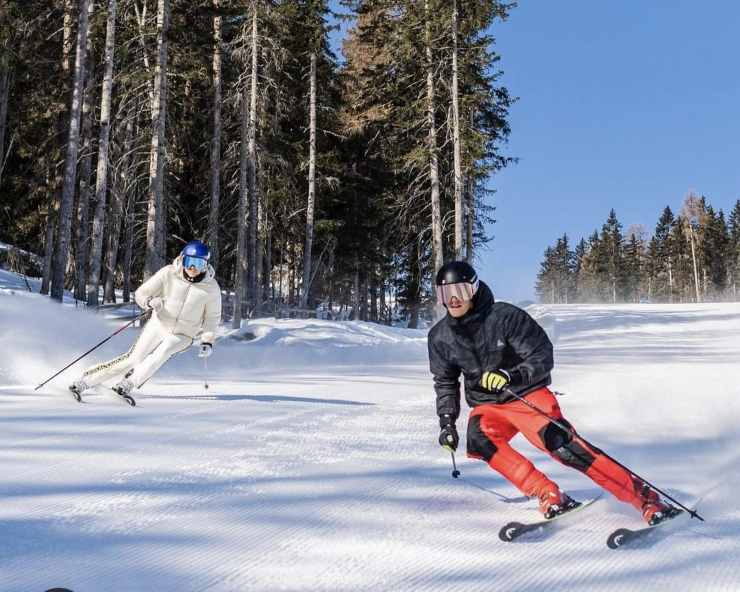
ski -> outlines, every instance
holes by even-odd
[[[80,392],[72,385],[72,386],[68,387],[69,392],[78,403],[82,403],[82,397]]]
[[[550,519],[542,519],[534,522],[524,523],[513,521],[506,524],[499,530],[499,539],[504,542],[512,542],[525,534],[539,530],[555,524],[564,518],[570,517],[584,509],[590,506],[601,498],[601,494],[593,498],[584,502],[577,502],[578,505]]]
[[[117,396],[124,401],[129,405],[133,407],[136,406],[136,402],[134,398],[130,395],[126,394],[122,394],[118,392],[115,388],[111,387],[111,389],[116,395]]]
[[[676,518],[686,513],[678,508],[673,508],[665,518],[656,524],[652,525],[648,525],[641,528],[635,529],[620,528],[612,532],[607,539],[607,546],[611,549],[616,549],[627,546],[643,539],[653,532],[653,530],[670,523]]]

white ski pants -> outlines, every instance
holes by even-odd
[[[140,387],[169,359],[176,354],[189,348],[193,342],[192,338],[184,335],[174,334],[163,327],[154,314],[147,323],[136,341],[129,351],[118,357],[91,367],[84,372],[82,379],[89,388],[106,381],[119,377],[126,377],[134,384],[134,388]]]

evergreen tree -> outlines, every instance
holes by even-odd
[[[729,229],[729,240],[727,252],[727,264],[730,286],[733,300],[737,301],[738,297],[738,283],[740,276],[740,200],[737,200],[730,215],[728,223]]]
[[[676,219],[670,207],[666,206],[658,221],[649,247],[648,254],[650,261],[652,293],[651,298],[658,302],[672,302],[674,293],[673,247],[671,237],[671,229]]]

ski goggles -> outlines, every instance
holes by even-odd
[[[183,266],[185,269],[194,268],[200,272],[204,272],[206,269],[208,264],[207,260],[199,257],[185,255],[183,258]]]
[[[454,297],[463,302],[471,301],[478,290],[479,284],[479,280],[476,279],[473,283],[464,282],[441,285],[442,286],[436,286],[436,290],[438,302],[445,305],[449,303],[453,297]]]

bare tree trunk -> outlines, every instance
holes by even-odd
[[[164,152],[166,121],[167,86],[166,82],[167,72],[167,37],[169,4],[167,0],[158,0],[157,30],[158,28],[157,42],[158,52],[154,78],[151,124],[151,139],[149,171],[148,207],[147,220],[145,278],[150,277],[162,266],[165,254],[161,251],[162,231],[164,220]]]
[[[378,295],[377,278],[375,273],[373,269],[370,281],[370,320],[374,322],[378,322]]]
[[[434,269],[435,274],[443,266],[442,228],[441,217],[440,190],[435,115],[434,67],[431,43],[431,37],[429,0],[424,1],[426,19],[425,26],[426,61],[427,79],[427,109],[428,133],[428,144],[431,186],[432,228],[432,245]]]
[[[110,128],[115,41],[115,35],[117,0],[108,0],[108,8],[105,50],[105,69],[101,97],[101,115],[99,135],[95,193],[96,205],[93,223],[87,293],[87,305],[96,307],[99,303],[99,287],[103,253],[103,236],[105,228],[110,134]]]
[[[54,266],[51,290],[51,297],[61,302],[63,297],[64,287],[64,279],[67,265],[71,231],[71,223],[77,168],[77,159],[79,148],[79,139],[81,106],[85,76],[86,58],[86,44],[89,26],[88,9],[90,0],[80,0],[78,21],[79,25],[77,41],[74,82],[69,131],[69,138],[67,148],[62,196],[59,215],[59,239],[54,256]]]
[[[409,287],[408,304],[410,315],[408,327],[414,329],[418,327],[420,308],[420,292],[422,277],[422,264],[420,258],[420,248],[419,241],[415,239],[414,244],[411,250],[412,259],[411,264],[411,278]]]
[[[263,286],[262,280],[264,273],[264,207],[263,200],[260,198],[258,206],[258,221],[257,244],[255,262],[255,273],[256,277],[254,298],[255,302],[255,312],[260,312],[263,292],[262,288]]]
[[[74,295],[76,300],[84,300],[86,296],[86,288],[89,244],[90,202],[90,188],[92,176],[93,125],[95,114],[93,106],[94,96],[94,68],[91,37],[88,35],[86,46],[88,65],[87,69],[89,73],[86,78],[82,117],[82,153],[80,163],[79,195],[78,199],[76,220],[73,219],[73,231],[76,231],[77,241],[75,253],[75,267],[76,271]],[[94,2],[91,2],[89,8],[89,19],[93,16]]]
[[[316,153],[316,65],[317,59],[316,52],[312,52],[310,56],[310,99],[309,122],[309,163],[308,194],[306,220],[306,230],[304,254],[302,288],[301,307],[305,308],[309,302],[312,262],[312,250],[314,231],[315,203],[315,175]]]
[[[272,228],[268,223],[266,230],[265,274],[263,283],[264,285],[264,293],[267,294],[270,300],[275,300],[275,294],[274,285],[272,281]]]
[[[379,321],[385,324],[387,323],[386,314],[386,293],[385,280],[381,277],[379,288]]]
[[[10,72],[9,65],[0,61],[0,184],[2,181],[2,174],[4,169],[5,159],[5,138],[7,126],[7,119],[10,85]]]
[[[360,283],[359,264],[357,261],[354,276],[353,288],[354,296],[353,308],[351,320],[360,320]]]
[[[252,7],[251,63],[250,104],[248,134],[248,177],[249,199],[248,256],[248,299],[256,303],[257,279],[256,257],[257,253],[257,230],[258,202],[256,172],[257,168],[256,155],[257,98],[258,68],[258,35],[257,0],[253,0]]]
[[[367,275],[365,271],[361,272],[360,291],[359,297],[360,305],[360,320],[364,321],[368,321],[368,280]]]
[[[40,290],[40,294],[48,294],[51,281],[52,265],[56,220],[56,194],[54,185],[49,178],[46,186],[49,191],[47,203],[47,211],[44,250],[44,261],[42,273],[42,282]]]
[[[457,0],[453,0],[452,21],[453,50],[452,55],[452,90],[453,137],[454,179],[454,205],[455,209],[454,250],[454,259],[461,259],[463,251],[463,213],[464,209],[463,196],[463,182],[461,156],[461,138],[459,108],[458,69],[458,17]]]
[[[207,234],[209,246],[211,250],[211,261],[213,266],[218,268],[219,250],[220,185],[221,151],[221,142],[222,124],[221,117],[222,95],[222,58],[221,54],[222,34],[222,17],[216,16],[213,23],[213,89],[214,93],[213,104],[213,132],[211,148],[211,196],[209,218]],[[218,8],[220,0],[213,0],[214,8]]]
[[[56,229],[58,217],[59,198],[57,193],[61,184],[61,178],[53,170],[47,178],[46,186],[49,191],[45,238],[45,252],[40,293],[45,294],[49,293],[53,268],[54,246],[57,235]],[[71,59],[73,23],[73,0],[65,0],[64,5],[62,50],[61,66],[62,70],[62,79],[65,84],[69,77]],[[64,110],[67,100],[66,95],[62,101],[60,112],[56,120],[57,134],[60,140],[60,151],[64,150],[65,146],[63,138],[64,134]],[[53,169],[57,167],[52,163]]]
[[[126,227],[124,251],[123,272],[123,302],[130,302],[130,292],[131,284],[130,280],[133,255],[133,245],[135,217],[135,209],[137,188],[132,186],[128,193],[128,199],[126,211]]]
[[[695,288],[696,302],[698,303],[702,301],[700,293],[699,280],[696,258],[695,249],[695,239],[693,229],[693,227],[689,221],[688,227],[692,257],[693,272],[695,284]]]
[[[474,253],[474,236],[475,214],[475,210],[473,186],[472,176],[469,176],[465,184],[466,190],[465,200],[466,202],[466,255],[465,260],[472,264]]]
[[[240,108],[241,122],[240,167],[239,200],[238,201],[236,262],[234,280],[235,301],[232,322],[232,328],[237,329],[241,326],[242,312],[242,302],[245,296],[247,265],[246,256],[247,222],[246,218],[248,193],[247,183],[248,173],[248,117],[246,88],[242,91]]]
[[[118,261],[118,256],[125,196],[131,189],[131,168],[133,140],[133,123],[134,115],[132,106],[127,118],[124,145],[124,151],[120,161],[118,173],[114,179],[108,234],[108,251],[106,257],[106,280],[104,292],[104,302],[115,302],[115,274]]]

